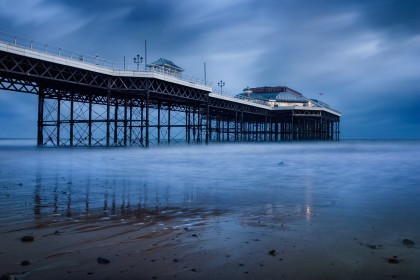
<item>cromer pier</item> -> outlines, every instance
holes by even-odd
[[[126,65],[118,64],[101,58],[96,55],[87,55],[2,32],[0,32],[0,86],[1,94],[7,94],[7,91],[34,94],[38,96],[37,121],[37,146],[137,146],[146,147],[160,145],[187,144],[221,142],[273,142],[296,141],[339,141],[341,113],[321,101],[307,98],[302,94],[285,86],[267,86],[248,88],[234,96],[221,95],[206,82],[183,75],[182,69],[170,60],[160,59],[147,65],[142,69],[127,69]]]

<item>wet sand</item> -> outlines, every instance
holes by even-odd
[[[274,219],[265,213],[224,213],[217,211],[201,211],[197,209],[167,209],[159,211],[138,212],[127,215],[82,215],[76,219],[56,215],[28,223],[18,223],[2,229],[1,237],[2,245],[0,257],[3,279],[420,279],[419,250],[416,244],[403,244],[404,236],[384,235],[381,229],[374,228],[350,231],[330,222],[325,213],[287,213]],[[34,240],[25,242],[20,239],[24,236],[32,236]]]
[[[420,143],[364,143],[355,143],[260,145],[235,145],[146,150],[136,149],[68,149],[0,148],[0,279],[287,279],[420,279],[420,214],[418,207],[420,200],[420,158]]]

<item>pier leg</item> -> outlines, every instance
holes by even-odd
[[[72,92],[71,96],[70,105],[70,147],[73,147],[74,143],[74,109],[74,95]]]
[[[197,136],[196,138],[197,132],[197,125],[196,114],[196,110],[197,109],[193,108],[193,122],[192,120],[193,128],[193,142],[196,143],[197,141]]]
[[[206,112],[206,136],[205,134],[206,141],[205,139],[206,144],[209,144],[209,134],[211,127],[211,123],[209,109],[209,105],[207,101]]]
[[[59,92],[57,100],[57,121],[56,125],[57,125],[56,145],[59,146],[60,146],[60,133],[61,115],[61,95]]]
[[[92,146],[92,95],[90,95],[89,98],[88,118],[88,145],[89,147]]]
[[[221,142],[221,125],[220,116],[217,116],[217,140],[219,142]]]
[[[124,147],[127,147],[127,127],[128,123],[127,116],[127,106],[128,104],[127,100],[127,96],[125,96],[124,103],[124,132],[123,139]]]
[[[131,99],[129,107],[129,145],[132,146],[133,144],[132,134],[133,132],[133,103]]]
[[[45,93],[43,88],[39,88],[38,103],[38,113],[37,132],[37,144],[38,146],[42,146],[43,144],[43,136],[44,120],[43,122],[44,114],[44,95]]]
[[[107,95],[107,101],[106,124],[106,146],[109,147],[110,145],[110,108],[111,104],[110,100],[111,90],[111,78],[108,78]]]
[[[117,146],[118,142],[118,106],[118,100],[116,100],[114,108],[114,136],[113,145],[116,146]]]
[[[330,140],[334,140],[334,136],[333,138],[334,134],[334,125],[333,121],[330,121],[331,130],[330,135]]]
[[[244,132],[245,134],[244,125],[244,115],[243,111],[241,111],[240,124],[241,137],[240,137],[241,139],[239,140],[244,141]]]
[[[145,120],[144,119],[144,100],[142,100],[141,103],[141,114],[140,131],[140,145],[144,147],[145,146],[144,141],[144,134],[143,136],[144,124]]]
[[[168,145],[170,144],[171,136],[171,132],[170,134],[171,130],[171,106],[172,105],[168,104],[168,131],[167,129],[168,135]]]
[[[148,80],[147,81],[146,85],[147,84],[146,101],[146,139],[145,144],[147,149],[149,146],[149,93],[150,95],[149,89],[149,85],[150,81]]]
[[[230,140],[230,123],[231,123],[229,118],[227,116],[226,121],[226,125],[227,123],[226,127],[227,131],[226,129],[227,138],[226,141],[229,142]]]
[[[236,143],[239,139],[238,138],[238,112],[236,109],[235,113],[234,134],[234,138]]]
[[[157,144],[160,145],[161,143],[160,139],[161,131],[161,102],[158,102],[157,115],[158,113],[157,120]]]
[[[259,123],[257,119],[254,124],[255,130],[255,141],[259,142],[257,141],[259,141]]]
[[[208,145],[211,140],[212,134],[212,120],[210,114],[209,116],[209,111],[208,111],[207,118],[207,128],[206,133],[207,143]],[[210,110],[209,109],[208,107],[207,110]]]

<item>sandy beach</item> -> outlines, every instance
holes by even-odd
[[[100,150],[12,149],[2,150],[0,169],[0,279],[263,279],[420,279],[420,230],[418,204],[420,200],[418,161],[413,161],[419,144],[385,144],[381,146],[368,144],[298,145],[252,145],[142,150]]]
[[[76,220],[58,216],[42,221],[35,221],[31,224],[17,224],[7,229],[3,228],[1,236],[2,246],[0,257],[2,267],[3,279],[419,279],[419,249],[414,245],[404,245],[405,236],[384,235],[382,229],[370,228],[352,232],[339,228],[314,214],[304,213],[289,213],[275,219],[263,212],[252,216],[217,212],[183,211],[179,208],[165,211],[129,213],[131,217],[118,215],[108,217],[86,216]],[[32,236],[34,241],[22,241],[23,236]]]

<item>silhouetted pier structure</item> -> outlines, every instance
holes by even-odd
[[[147,69],[142,71],[125,69],[122,66],[95,56],[89,56],[46,44],[42,44],[16,36],[0,32],[0,90],[24,92],[38,95],[38,120],[37,145],[42,146],[143,146],[180,143],[241,142],[263,141],[268,142],[315,140],[338,141],[340,132],[339,127],[341,114],[320,101],[307,99],[299,93],[287,87],[268,87],[245,89],[244,93],[231,97],[214,93],[212,87],[195,79],[186,78],[172,61],[161,59],[149,65]]]

